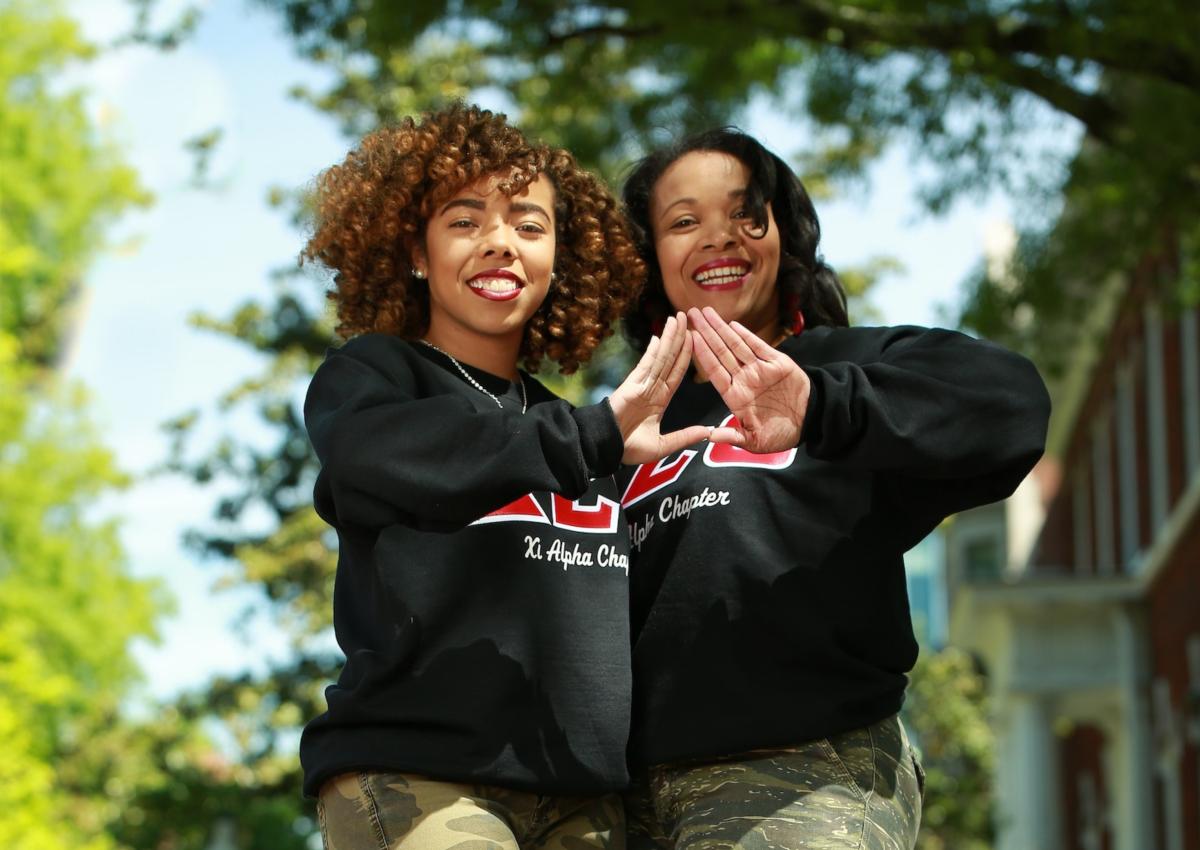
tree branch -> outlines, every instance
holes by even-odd
[[[1039,69],[1010,62],[995,70],[992,75],[999,80],[1023,90],[1040,98],[1059,110],[1073,116],[1083,124],[1090,136],[1106,145],[1114,146],[1118,143],[1117,128],[1120,122],[1120,113],[1110,100],[1099,94],[1086,93]]]
[[[1062,58],[1090,60],[1121,70],[1150,74],[1175,81],[1186,81],[1192,72],[1183,56],[1173,58],[1169,76],[1158,72],[1154,50],[1139,49],[1126,52],[1109,47],[1089,53],[1075,49],[1063,49],[1073,44],[1097,42],[1080,30],[1078,39],[1042,24],[1026,23],[1006,29],[999,18],[977,15],[963,15],[931,21],[928,17],[868,11],[852,5],[813,0],[778,0],[771,4],[776,12],[785,12],[791,31],[776,29],[777,34],[815,41],[861,55],[880,45],[902,50],[932,50],[947,54],[960,51],[970,52],[977,60],[976,73],[1027,91],[1080,121],[1094,138],[1107,144],[1114,144],[1121,113],[1103,94],[1087,92],[1049,71],[1019,60],[1035,56],[1049,63]],[[668,35],[668,26],[659,22],[636,26],[592,25],[565,29],[546,35],[546,49],[557,47],[570,40],[614,36],[634,40]],[[763,8],[759,3],[734,1],[719,9],[720,16],[741,21]]]
[[[553,48],[560,47],[568,41],[576,39],[592,39],[602,37],[615,36],[631,40],[663,35],[665,27],[661,24],[654,24],[642,26],[622,26],[603,24],[597,24],[582,27],[570,28],[556,32],[547,32],[544,44],[546,48]]]
[[[1160,42],[1138,38],[1117,40],[1106,37],[1108,33],[1088,28],[1076,19],[1063,15],[1051,24],[1028,21],[1009,26],[1003,17],[955,12],[938,20],[927,13],[920,16],[869,11],[854,6],[815,0],[781,0],[776,7],[790,9],[802,23],[794,34],[803,37],[837,28],[847,35],[894,47],[927,48],[948,51],[983,47],[996,54],[1011,57],[1029,54],[1051,61],[1065,59],[1097,63],[1107,68],[1155,78],[1180,85],[1193,91],[1200,90],[1200,58]]]

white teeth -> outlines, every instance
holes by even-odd
[[[490,292],[501,293],[513,291],[519,288],[519,284],[517,282],[507,278],[481,278],[469,281],[468,285],[473,288],[485,290]]]
[[[694,275],[693,279],[698,283],[705,284],[718,284],[729,283],[742,277],[749,272],[749,267],[725,266],[700,272]]]

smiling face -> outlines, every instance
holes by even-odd
[[[427,223],[424,249],[414,257],[414,266],[428,278],[430,296],[429,341],[465,357],[478,346],[502,342],[519,346],[526,322],[535,314],[548,292],[555,254],[554,187],[543,174],[511,198],[497,190],[498,176],[492,175],[463,188],[437,210]]]
[[[780,333],[776,288],[780,259],[780,237],[769,203],[766,208],[767,232],[758,238],[745,203],[750,170],[733,155],[714,151],[693,151],[673,162],[653,186],[650,207],[656,253],[666,296],[675,310],[713,306],[725,321],[738,321],[772,344]]]

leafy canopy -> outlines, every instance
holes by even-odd
[[[451,97],[501,93],[525,129],[571,149],[612,176],[647,147],[674,134],[743,118],[753,97],[806,125],[807,148],[798,157],[811,181],[855,177],[890,144],[905,143],[914,153],[923,200],[932,211],[945,211],[956,197],[1000,187],[1019,199],[1017,260],[998,278],[981,269],[969,282],[961,320],[970,327],[1026,351],[1052,372],[1060,367],[1073,322],[1108,273],[1127,270],[1145,250],[1177,250],[1162,230],[1171,227],[1192,256],[1200,241],[1200,5],[1163,0],[1131,4],[1110,0],[941,0],[784,0],[634,0],[596,3],[500,2],[493,0],[392,4],[355,0],[258,0],[282,14],[303,53],[338,70],[340,81],[328,91],[299,93],[340,118],[351,135]],[[1050,236],[1067,199],[1078,210],[1073,225]],[[1089,156],[1081,163],[1071,143],[1081,130]],[[789,140],[770,140],[787,155]]]
[[[150,201],[134,173],[104,139],[87,114],[82,90],[62,91],[62,70],[93,55],[93,48],[83,41],[74,23],[62,16],[56,4],[23,0],[0,0],[0,157],[0,326],[17,335],[23,357],[40,365],[52,366],[58,355],[84,269],[103,244],[106,226],[121,212]]]
[[[154,637],[154,621],[167,605],[157,584],[130,575],[114,521],[96,517],[103,497],[128,484],[88,423],[86,394],[52,372],[70,322],[69,308],[84,271],[101,246],[105,230],[120,211],[146,200],[134,177],[87,117],[81,91],[63,91],[61,73],[67,64],[91,56],[91,49],[53,4],[0,0],[0,741],[0,846],[17,850],[54,850],[66,846],[95,850],[115,850],[118,846],[104,827],[123,814],[121,770],[140,776],[153,762],[126,758],[133,753],[101,743],[122,736],[119,706],[139,678],[130,643]]]
[[[86,397],[78,390],[39,381],[35,367],[19,358],[16,338],[0,328],[0,734],[5,742],[5,758],[0,760],[0,846],[36,850],[61,847],[65,836],[74,836],[69,845],[104,850],[113,845],[98,837],[102,823],[115,814],[102,771],[85,767],[93,761],[92,734],[113,722],[121,697],[138,678],[129,643],[154,636],[153,622],[165,605],[156,584],[129,576],[114,523],[89,516],[101,495],[125,484],[108,451],[99,445],[84,416]]]

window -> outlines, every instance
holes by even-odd
[[[997,581],[1001,573],[1001,548],[998,538],[992,535],[968,538],[963,545],[963,576],[968,581]]]

